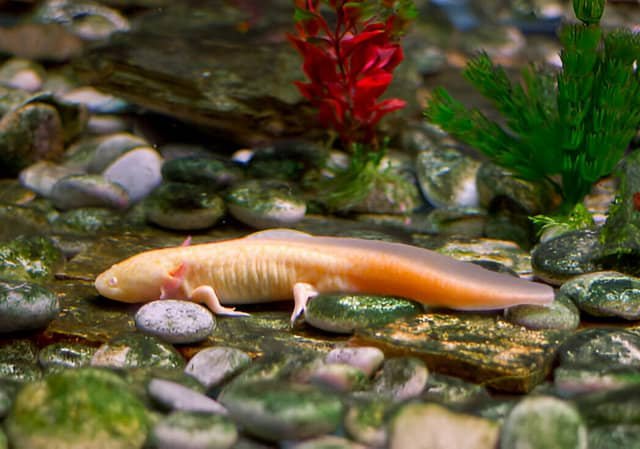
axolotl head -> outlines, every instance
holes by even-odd
[[[112,266],[97,277],[95,281],[95,287],[102,296],[119,301],[132,303],[143,302],[160,299],[161,295],[161,289],[171,269],[166,260],[150,252],[136,255]]]

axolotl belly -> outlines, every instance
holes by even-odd
[[[462,310],[480,310],[499,309],[521,304],[548,304],[554,300],[554,291],[550,286],[487,270],[477,265],[459,261],[432,251],[404,244],[352,238],[315,236],[291,230],[271,230],[255,233],[243,238],[210,243],[153,250],[141,253],[114,265],[96,278],[95,285],[100,294],[110,299],[135,303],[167,298],[190,300],[206,304],[215,314],[246,315],[224,305],[295,299],[292,321],[303,311],[308,300],[319,293],[342,292],[400,296],[430,305]]]

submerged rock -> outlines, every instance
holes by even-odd
[[[551,369],[555,352],[566,336],[566,332],[554,330],[533,331],[511,324],[496,316],[484,314],[465,314],[429,313],[407,320],[399,320],[378,328],[363,328],[356,332],[354,343],[377,346],[386,351],[397,353],[409,353],[424,360],[429,369],[435,372],[451,375],[485,385],[499,391],[512,392],[527,392],[545,379]]]
[[[61,119],[56,108],[50,105],[41,103],[30,103],[15,111],[11,111],[4,115],[0,121],[0,174],[7,176],[15,176],[24,168],[41,159],[55,159],[63,153],[64,133]]]
[[[557,294],[554,302],[547,306],[529,305],[520,305],[512,307],[506,310],[505,314],[505,318],[512,323],[522,325],[530,329],[548,329],[571,330],[576,329],[580,323],[580,313],[573,301],[566,296],[561,294]]]
[[[184,360],[174,347],[154,337],[146,335],[132,333],[119,336],[102,345],[95,353],[92,357],[91,366],[122,368],[150,367],[161,368],[180,368],[184,366]]]
[[[41,282],[48,281],[53,279],[55,272],[62,267],[64,260],[62,253],[58,247],[56,247],[52,241],[46,237],[37,236],[29,237],[21,236],[7,243],[0,244],[0,277],[4,279],[11,279],[24,281]]]
[[[193,449],[227,449],[232,447],[238,438],[238,432],[233,422],[228,418],[217,415],[183,412],[174,412],[160,419],[154,426],[150,435],[150,440],[154,447],[161,449],[172,449],[176,448]]]
[[[42,286],[22,281],[10,281],[0,281],[0,333],[37,329],[45,326],[56,317],[59,311],[59,302],[56,295]]]
[[[599,265],[596,260],[600,250],[599,233],[593,230],[580,230],[566,233],[537,245],[532,252],[531,261],[536,276],[550,284],[559,285],[573,277],[599,270]]]
[[[306,211],[306,203],[294,193],[294,189],[289,184],[277,181],[267,180],[251,180],[236,185],[229,191],[226,197],[227,204],[230,214],[239,221],[257,229],[264,229],[274,227],[285,227],[295,224],[304,218]]]
[[[269,441],[293,440],[313,437],[333,432],[342,421],[343,405],[338,396],[309,385],[284,382],[265,381],[237,385],[230,389],[226,389],[219,399],[229,411],[232,418],[249,433]]]
[[[166,300],[152,301],[142,306],[135,315],[136,326],[140,331],[157,337],[164,341],[176,344],[197,342],[205,339],[214,328],[215,323],[212,314],[204,307],[194,302],[164,299]]]
[[[63,178],[56,182],[52,189],[50,199],[57,208],[64,210],[86,207],[103,207],[117,209],[127,209],[131,204],[131,200],[126,190],[119,184],[109,181],[100,175],[71,175]]]
[[[415,302],[400,298],[366,295],[321,294],[315,297],[308,303],[304,313],[305,321],[313,326],[326,331],[341,333],[350,333],[357,329],[362,329],[380,326],[400,318],[406,318],[415,316],[423,310],[422,306]]]
[[[629,153],[618,167],[617,174],[619,181],[619,185],[615,200],[609,210],[607,220],[602,229],[602,247],[600,251],[600,257],[607,266],[614,267],[619,270],[637,275],[640,274],[639,264],[640,250],[640,153],[635,151]]]
[[[135,449],[142,448],[149,426],[149,419],[146,411],[138,399],[128,391],[126,383],[118,376],[105,370],[85,368],[77,370],[68,370],[51,375],[40,381],[30,383],[21,390],[16,398],[11,412],[6,421],[6,427],[10,442],[13,447],[36,449],[58,448],[71,449],[82,449],[90,447],[99,447],[115,449]]]
[[[476,183],[476,175],[481,163],[465,155],[454,147],[443,147],[435,145],[419,153],[416,159],[416,167],[417,176],[422,193],[429,202],[436,207],[475,207],[479,205]]]
[[[397,413],[391,422],[389,442],[389,449],[448,449],[452,448],[483,449],[496,447],[498,439],[499,429],[498,425],[490,420],[466,414],[451,411],[441,405],[413,403],[403,406]]]
[[[515,449],[525,447],[532,449],[587,449],[587,429],[578,411],[570,404],[557,398],[542,396],[525,398],[513,408],[507,417],[502,428],[500,439],[500,449]]]
[[[612,271],[604,271],[581,275],[570,280],[561,286],[560,292],[568,297],[584,312],[597,317],[617,317],[629,320],[640,320],[640,278],[635,277]]]
[[[225,214],[225,205],[223,199],[216,193],[207,187],[184,183],[168,182],[162,184],[149,195],[143,203],[147,220],[154,224],[164,228],[176,230],[198,230],[210,228],[216,224]]]

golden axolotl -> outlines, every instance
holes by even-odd
[[[205,304],[216,314],[247,315],[223,304],[243,304],[295,299],[292,323],[304,309],[308,300],[319,293],[342,292],[400,296],[430,305],[462,310],[479,310],[500,309],[521,304],[548,304],[554,300],[554,290],[550,286],[491,271],[474,264],[456,260],[433,251],[405,244],[352,238],[314,236],[293,230],[278,229],[254,233],[246,237],[210,243],[153,250],[141,253],[114,265],[96,278],[95,285],[100,294],[111,299],[133,303],[169,298],[190,300]]]

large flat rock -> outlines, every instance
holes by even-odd
[[[459,312],[455,313],[434,313],[422,314],[412,320],[398,320],[383,327],[358,331],[353,339],[355,344],[379,346],[387,354],[409,355],[422,358],[432,371],[451,375],[482,384],[495,390],[513,393],[528,392],[545,379],[550,372],[557,348],[568,334],[560,331],[533,331],[507,322],[494,314],[474,314]]]
[[[250,144],[278,136],[299,134],[309,127],[314,112],[300,106],[301,97],[292,81],[302,79],[301,59],[285,38],[286,31],[293,31],[292,8],[290,2],[271,0],[251,8],[220,0],[212,0],[194,5],[184,2],[143,15],[134,24],[132,31],[117,36],[107,45],[92,50],[75,62],[84,79],[102,90],[112,93],[151,110],[220,131],[237,141]]]

